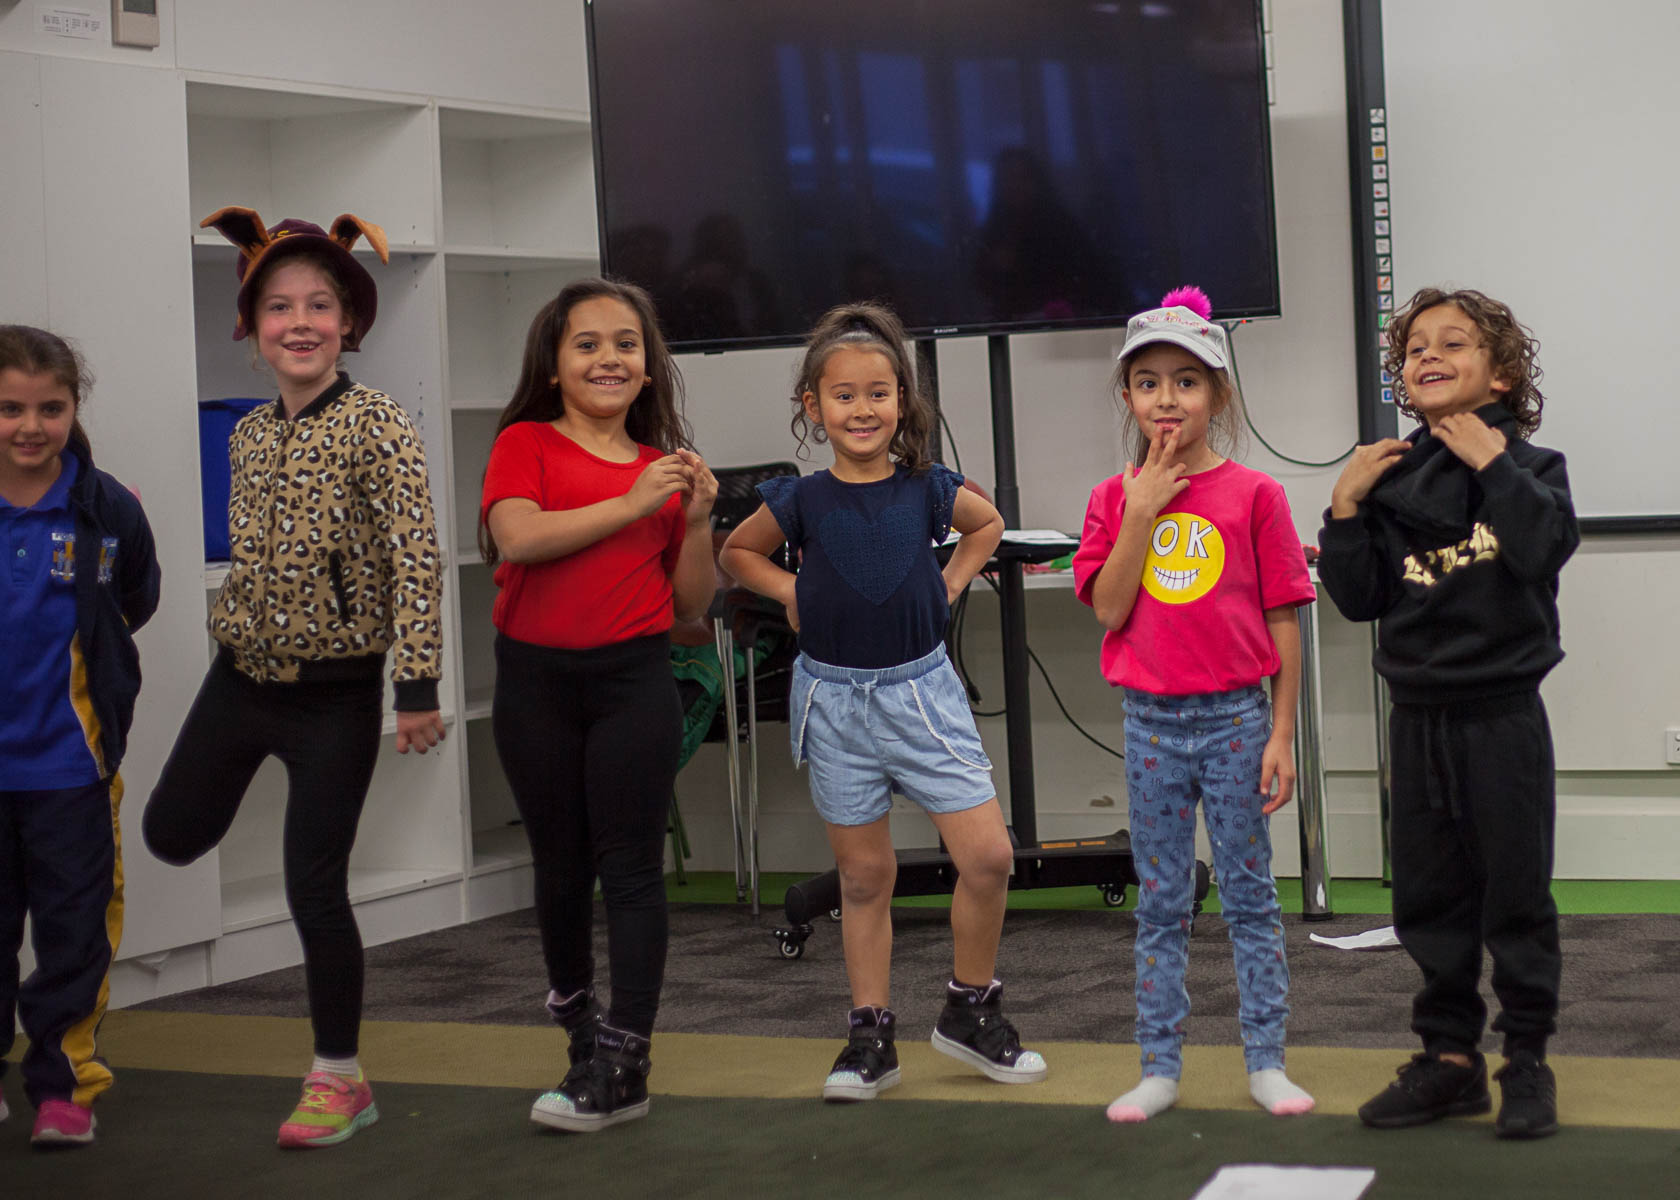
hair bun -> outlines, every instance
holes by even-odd
[[[1198,287],[1188,285],[1171,290],[1162,298],[1160,306],[1164,308],[1179,306],[1187,308],[1205,320],[1210,319],[1212,312],[1211,299]]]

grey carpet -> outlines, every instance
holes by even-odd
[[[744,908],[674,904],[660,1031],[842,1038],[848,1001],[838,926],[821,920],[800,961],[781,960],[769,930],[781,921],[779,910],[755,919]],[[1560,1030],[1551,1047],[1560,1054],[1680,1058],[1680,915],[1562,917],[1564,968]],[[534,913],[528,910],[369,949],[365,1017],[370,1020],[544,1024],[544,981]],[[1131,1041],[1133,1019],[1131,952],[1134,923],[1129,913],[1022,910],[1009,914],[998,959],[1007,1009],[1026,1040]],[[1316,924],[1285,917],[1292,978],[1289,1042],[1296,1045],[1411,1049],[1408,1014],[1419,974],[1403,951],[1342,952],[1309,942],[1309,933],[1347,934],[1384,923],[1381,917],[1353,916]],[[948,914],[940,909],[896,909],[893,1005],[907,1029],[932,1028],[950,967]],[[1195,926],[1191,953],[1189,1041],[1200,1044],[1237,1044],[1237,995],[1224,922],[1208,913]],[[305,1016],[303,970],[294,968],[152,1002],[142,1008],[236,1014]],[[596,916],[597,967],[605,985],[604,923]],[[1498,1050],[1497,1038],[1489,1036],[1483,1049]],[[1491,1014],[1498,1011],[1483,977]]]

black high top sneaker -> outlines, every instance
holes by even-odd
[[[934,1049],[976,1068],[995,1081],[1006,1083],[1030,1083],[1042,1081],[1047,1075],[1047,1064],[1039,1053],[1021,1048],[1018,1032],[1001,1012],[1001,983],[995,979],[984,988],[960,984],[954,980],[948,984],[945,1008],[939,1018],[931,1040]]]
[[[546,1008],[555,1022],[567,1031],[569,1038],[568,1054],[570,1067],[594,1056],[596,1028],[604,1021],[604,1014],[591,987],[563,998],[551,989],[546,1002]]]
[[[863,1006],[850,1010],[848,1042],[835,1061],[824,1083],[823,1098],[828,1101],[864,1101],[873,1099],[880,1091],[895,1085],[901,1080],[894,1040],[896,1019],[890,1008]]]
[[[538,1124],[570,1132],[589,1133],[647,1115],[649,1104],[646,1079],[651,1069],[650,1039],[600,1023],[596,1024],[594,1055],[575,1064],[556,1090],[541,1095],[531,1109],[531,1119]]]

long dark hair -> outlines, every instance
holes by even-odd
[[[820,423],[811,423],[804,405],[805,393],[818,394],[827,359],[839,348],[853,348],[877,351],[886,357],[902,388],[898,424],[889,447],[889,456],[914,472],[924,472],[931,464],[930,446],[935,417],[933,406],[916,377],[904,327],[894,311],[880,303],[864,302],[836,306],[825,313],[807,337],[807,347],[793,384],[791,429],[799,441],[799,457],[809,458],[808,443],[826,443],[827,435]]]
[[[557,420],[566,410],[560,387],[554,380],[559,353],[570,311],[578,304],[596,298],[618,299],[635,313],[641,325],[649,384],[631,405],[626,415],[626,433],[636,442],[669,454],[678,449],[692,449],[692,431],[684,415],[685,390],[683,379],[667,347],[651,297],[643,288],[617,279],[593,277],[572,281],[538,310],[529,327],[519,376],[511,400],[502,410],[496,428],[496,437],[516,422]],[[478,544],[486,563],[494,565],[500,557],[483,512],[479,513]]]
[[[1539,428],[1544,397],[1538,385],[1543,375],[1537,360],[1539,344],[1530,331],[1517,320],[1509,306],[1474,289],[1445,290],[1427,286],[1417,291],[1388,322],[1384,366],[1394,378],[1397,409],[1421,421],[1405,386],[1404,373],[1407,345],[1414,322],[1424,311],[1447,303],[1458,308],[1474,323],[1489,354],[1495,378],[1509,383],[1509,390],[1496,398],[1515,417],[1520,439],[1526,440]]]
[[[91,443],[79,418],[85,395],[92,388],[93,376],[83,357],[72,344],[55,334],[35,327],[9,324],[0,326],[0,371],[14,369],[26,374],[50,374],[71,394],[74,413],[68,441],[86,461],[92,461]]]

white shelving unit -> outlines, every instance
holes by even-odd
[[[427,756],[395,754],[391,713],[351,864],[351,894],[365,931],[380,939],[492,914],[531,902],[530,853],[495,751],[489,717],[494,676],[492,610],[496,587],[476,548],[477,497],[499,413],[512,394],[531,317],[568,280],[598,270],[591,135],[586,115],[455,103],[424,96],[370,93],[190,74],[185,79],[191,217],[182,246],[191,259],[198,398],[271,397],[272,378],[254,364],[252,344],[232,341],[235,249],[195,221],[227,204],[249,205],[268,223],[295,216],[324,224],[349,211],[386,228],[392,260],[385,266],[359,245],[379,285],[379,313],[364,350],[346,359],[351,376],[387,392],[410,412],[425,442],[445,570],[447,640],[441,701],[448,737]],[[288,922],[280,864],[286,783],[283,768],[272,760],[263,766],[218,853],[222,937],[211,954],[216,981],[270,968],[287,943],[276,927]],[[226,563],[205,564],[206,602],[226,575]]]
[[[530,853],[494,749],[489,720],[494,677],[492,607],[497,589],[477,547],[477,520],[482,481],[500,412],[513,394],[532,317],[568,280],[599,271],[591,132],[588,117],[441,102],[437,107],[452,484],[452,578],[459,601],[461,709],[464,727],[467,906],[470,917],[502,909],[509,893],[529,890]]]

